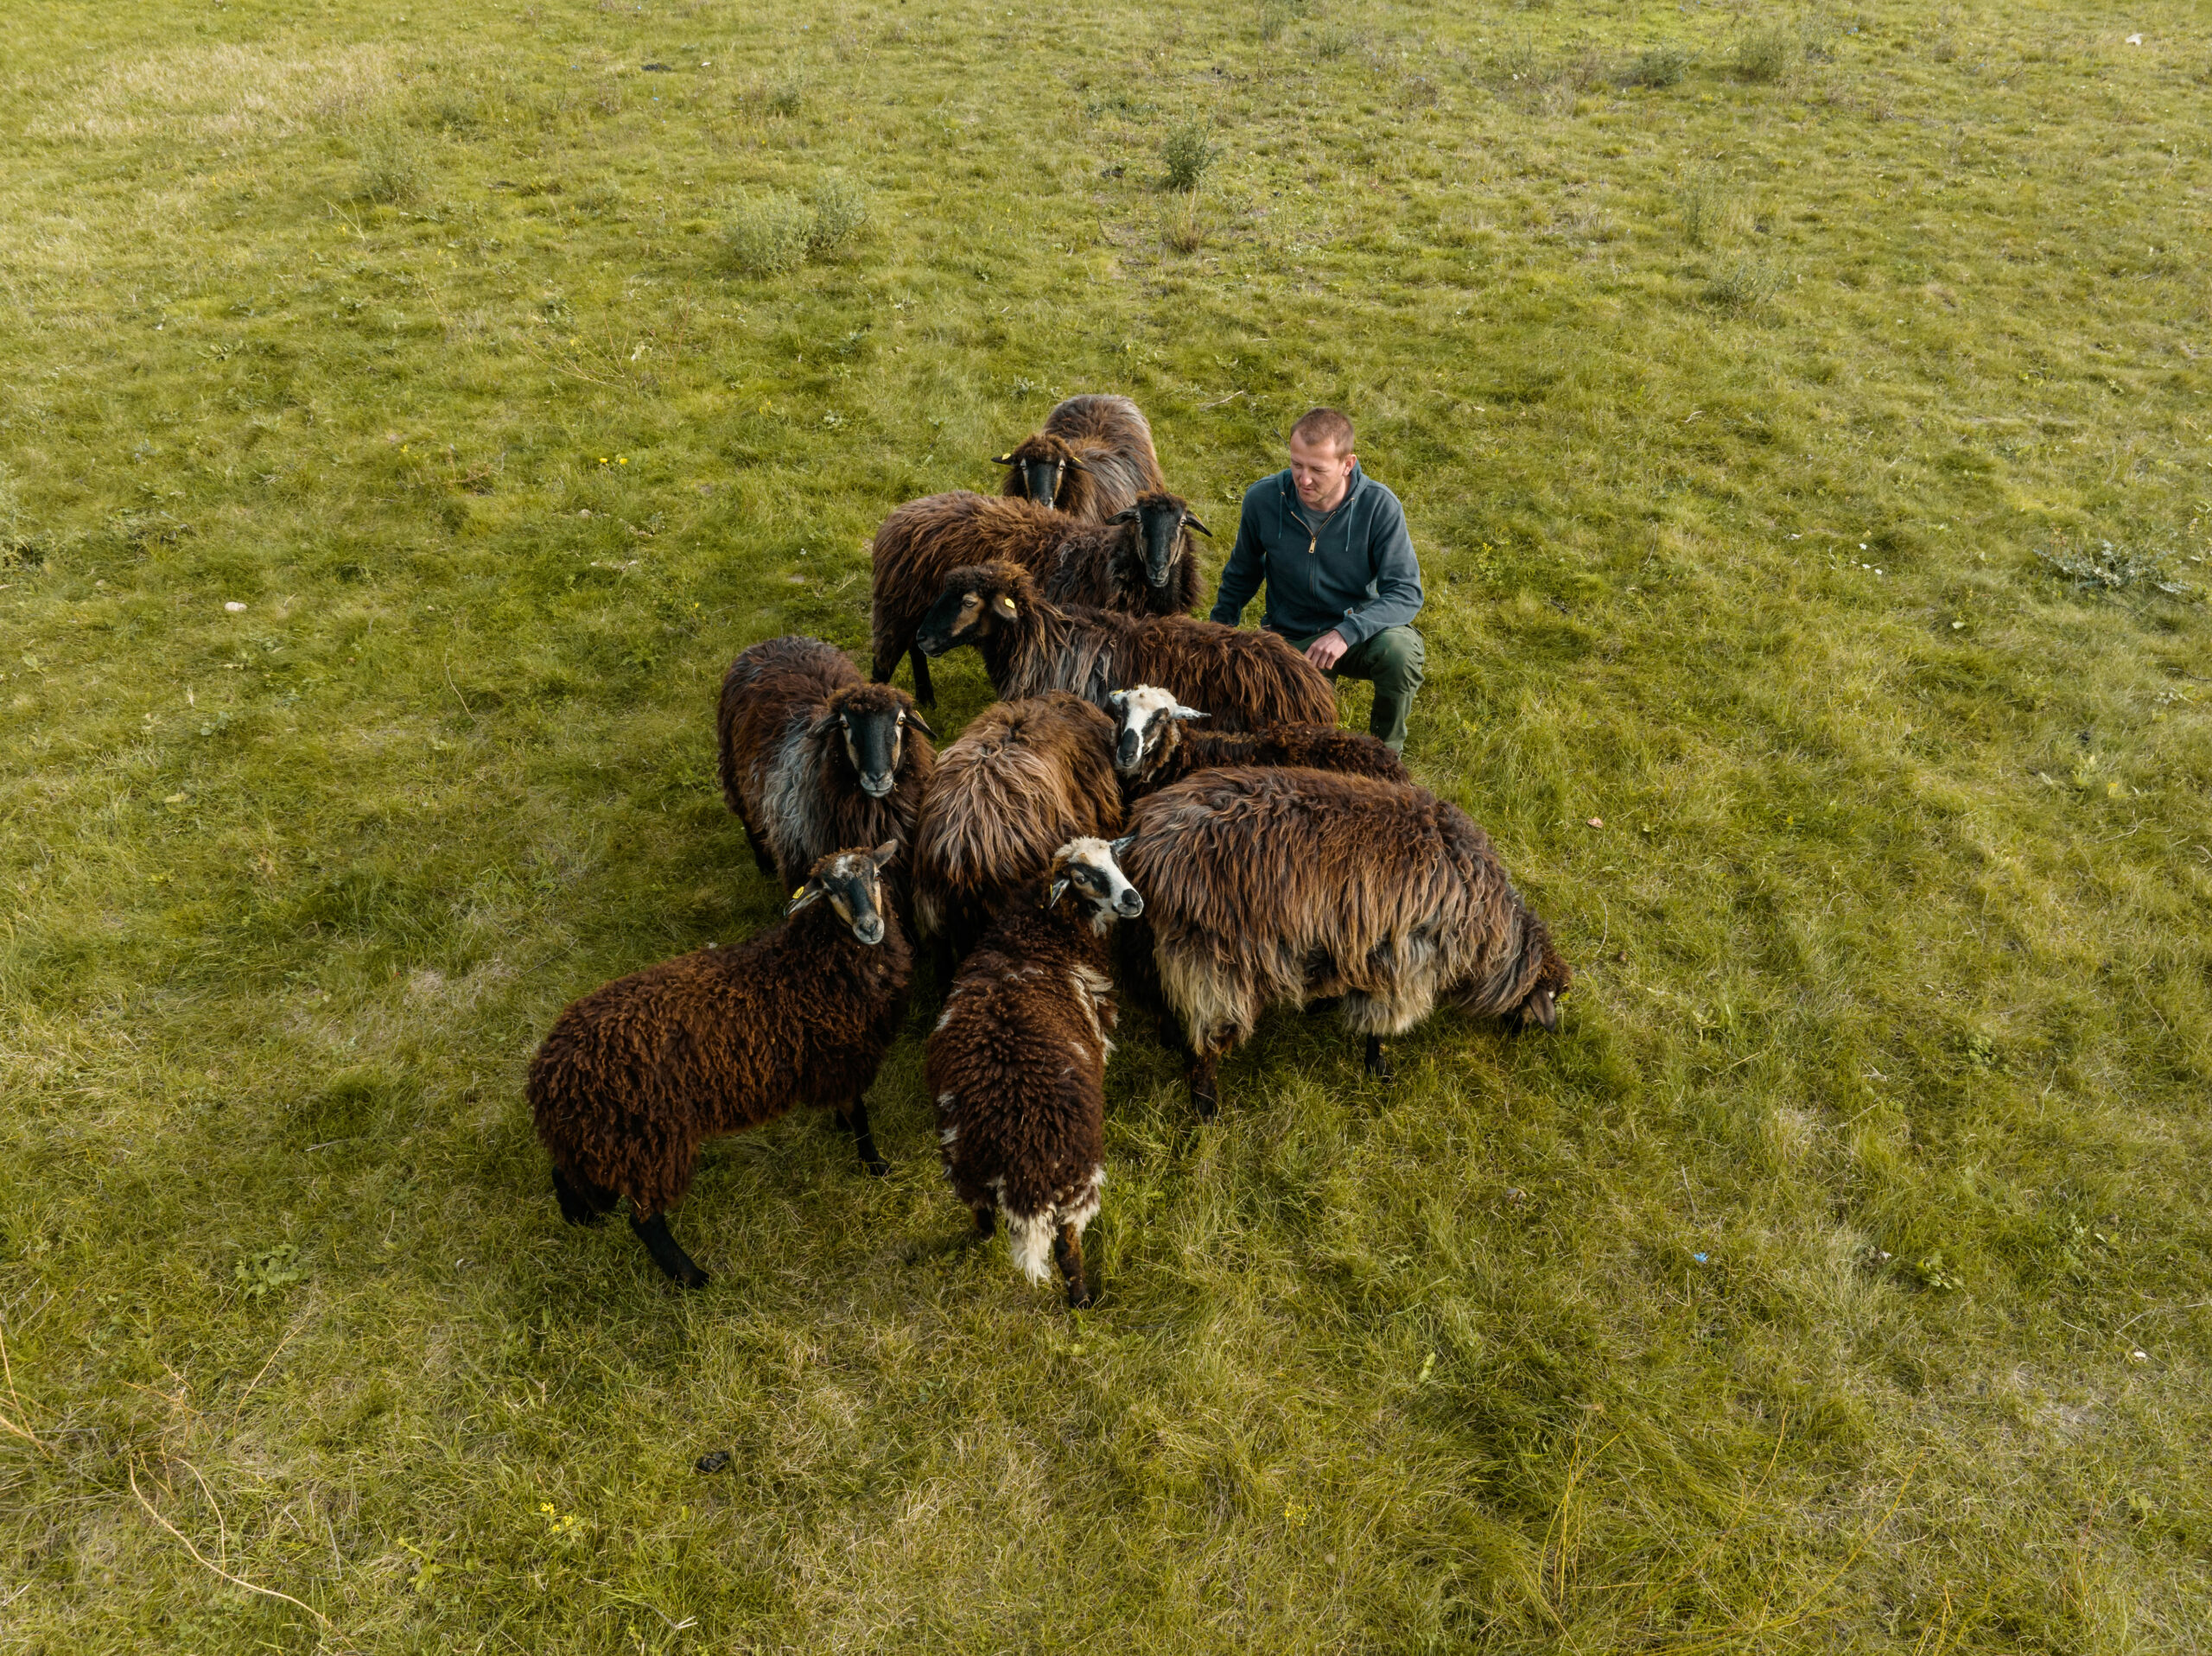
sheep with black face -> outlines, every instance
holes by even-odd
[[[1181,616],[1128,616],[1076,606],[1063,608],[1046,600],[1026,569],[1001,560],[953,571],[914,635],[919,649],[932,657],[964,644],[976,647],[1001,698],[1032,697],[1054,688],[1077,695],[1106,711],[1113,690],[1135,682],[1160,686],[1228,728],[1239,730],[1278,724],[1334,724],[1335,693],[1327,678],[1281,637],[1266,631],[1227,626]]]
[[[1202,582],[1188,530],[1211,537],[1211,532],[1179,495],[1152,491],[1098,527],[1071,535],[1041,578],[1043,594],[1055,604],[1084,606],[1133,615],[1188,614],[1200,601]]]
[[[994,462],[1009,468],[1001,493],[1027,499],[1088,522],[1102,522],[1134,503],[1141,492],[1165,489],[1148,423],[1134,400],[1116,394],[1083,394],[1067,398],[1052,409],[1042,428]]]
[[[732,949],[711,946],[612,981],[563,1010],[531,1063],[526,1086],[538,1137],[551,1155],[553,1190],[569,1224],[594,1225],[626,1196],[633,1229],[665,1274],[689,1288],[709,1279],[670,1234],[665,1214],[687,1191],[702,1140],[771,1122],[802,1103],[832,1109],[853,1133],[862,1167],[878,1176],[888,1171],[873,1140],[864,1096],[903,1020],[912,970],[912,950],[886,896],[883,877],[899,847],[839,849],[817,861],[778,924]]]
[[[725,799],[745,828],[758,866],[786,890],[798,885],[820,856],[842,845],[892,842],[899,851],[887,873],[897,907],[906,913],[911,841],[924,791],[936,765],[931,732],[904,690],[866,683],[842,652],[817,639],[792,636],[764,641],[741,653],[725,674],[718,708],[720,776]]]

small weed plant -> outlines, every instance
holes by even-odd
[[[1161,143],[1160,155],[1164,170],[1163,184],[1171,192],[1194,193],[1217,158],[1217,149],[1211,143],[1207,124],[1195,120],[1181,124],[1170,132]]]

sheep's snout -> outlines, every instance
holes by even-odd
[[[1136,918],[1143,913],[1144,904],[1141,895],[1132,887],[1128,887],[1116,896],[1115,905],[1118,916],[1122,918]]]
[[[1134,728],[1127,728],[1121,733],[1117,741],[1115,761],[1116,769],[1125,773],[1134,771],[1138,764],[1142,753],[1142,736],[1141,732]]]
[[[855,940],[865,945],[871,946],[880,944],[887,930],[881,916],[872,913],[858,917],[853,921],[851,929]]]
[[[868,797],[878,799],[884,798],[892,793],[896,780],[890,771],[873,773],[863,771],[859,777],[859,784],[861,790]]]
[[[1522,1003],[1521,1015],[1524,1025],[1533,1024],[1550,1034],[1557,1031],[1559,1018],[1555,994],[1549,987],[1535,989]]]

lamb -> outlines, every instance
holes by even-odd
[[[1128,803],[1205,769],[1243,765],[1291,766],[1360,775],[1402,784],[1412,781],[1401,758],[1379,739],[1369,734],[1332,726],[1282,724],[1246,733],[1186,732],[1186,723],[1207,716],[1154,686],[1143,685],[1112,694],[1109,701],[1119,720],[1114,763]]]
[[[978,1239],[992,1235],[997,1214],[1005,1214],[1013,1260],[1033,1283],[1046,1281],[1048,1248],[1060,1267],[1071,1309],[1090,1304],[1080,1234],[1098,1210],[1103,1177],[1103,1075],[1116,1018],[1104,934],[1115,920],[1141,915],[1144,904],[1114,860],[1124,843],[1081,837],[1058,847],[1041,880],[994,921],[960,971],[925,1051],[925,1082],[936,1104],[941,1152],[948,1178],[973,1214]]]
[[[1141,493],[1165,490],[1148,423],[1133,400],[1116,395],[1085,394],[1066,398],[1050,413],[1043,428],[994,463],[1011,468],[1001,492],[1005,496],[1027,498],[1087,522],[1103,522],[1133,504]]]
[[[1056,688],[1077,694],[1104,710],[1114,688],[1140,682],[1160,686],[1232,731],[1287,724],[1334,725],[1337,707],[1329,680],[1285,641],[1274,634],[1177,617],[1129,617],[1074,606],[1064,610],[1044,599],[1028,573],[1012,562],[998,561],[954,571],[915,633],[919,650],[934,657],[964,644],[977,647],[1000,697],[1012,699]]]
[[[831,1107],[854,1135],[862,1167],[879,1177],[888,1170],[873,1139],[863,1096],[905,1017],[912,952],[884,899],[882,875],[899,848],[889,841],[873,848],[843,848],[817,860],[779,924],[734,948],[709,947],[610,982],[567,1006],[532,1060],[526,1085],[539,1139],[551,1155],[553,1190],[568,1223],[593,1226],[626,1196],[633,1229],[665,1274],[690,1289],[709,1279],[671,1234],[666,1213],[687,1191],[702,1139],[773,1121],[800,1103]]]
[[[1110,838],[1122,831],[1122,803],[1111,763],[1112,722],[1098,708],[1065,693],[1051,692],[1039,697],[998,703],[985,709],[944,752],[925,794],[913,847],[913,889],[917,933],[957,955],[973,946],[991,914],[1044,874],[1057,847],[1078,838]]]
[[[798,887],[818,858],[842,845],[892,842],[899,849],[889,872],[896,905],[906,913],[907,857],[922,795],[936,765],[931,731],[903,690],[864,683],[844,653],[817,639],[785,636],[754,644],[738,656],[723,677],[718,709],[720,779],[725,799],[745,828],[757,866],[786,891]]]
[[[1211,536],[1181,498],[1163,492],[1147,494],[1104,523],[1084,523],[1025,499],[987,497],[964,491],[923,498],[896,508],[879,528],[872,544],[872,679],[887,684],[902,654],[910,657],[918,701],[933,706],[935,695],[925,658],[914,646],[915,625],[938,599],[948,574],[968,566],[1001,558],[1032,570],[1054,602],[1080,602],[1134,613],[1184,613],[1195,606],[1201,581],[1185,525]]]
[[[1418,787],[1306,770],[1240,767],[1200,772],[1139,803],[1130,816],[1131,847],[1119,860],[1147,898],[1156,969],[1164,994],[1187,1033],[1192,1096],[1202,1117],[1215,1113],[1217,1059],[1247,1037],[1268,1005],[1340,996],[1344,1023],[1366,1037],[1366,1069],[1379,1079],[1391,1074],[1382,1040],[1420,1023],[1441,997],[1466,1011],[1553,1031],[1573,973],[1554,949],[1548,929],[1516,893],[1488,838],[1461,810]]]

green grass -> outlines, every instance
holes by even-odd
[[[2212,1641],[2212,1220],[2207,557],[2212,556],[2211,54],[2196,9],[1454,7],[1303,3],[1020,12],[958,3],[227,4],[13,6],[0,16],[0,872],[10,895],[0,950],[0,1629],[22,1650],[2199,1650]],[[915,1017],[875,1094],[891,1179],[864,1181],[825,1124],[794,1120],[711,1152],[677,1228],[717,1284],[678,1299],[627,1234],[562,1229],[520,1095],[525,1059],[563,1001],[601,980],[773,916],[712,782],[713,689],[737,648],[786,630],[863,643],[869,532],[904,498],[996,481],[988,459],[1077,389],[1127,390],[1151,412],[1169,479],[1218,520],[1312,403],[1351,409],[1368,467],[1403,497],[1428,577],[1430,668],[1408,759],[1485,825],[1580,973],[1555,1041],[1440,1018],[1403,1043],[1387,1091],[1333,1025],[1279,1017],[1227,1067],[1224,1119],[1201,1129],[1141,1012],[1115,1060],[1097,1309],[1073,1319],[963,1232],[935,1164]],[[861,206],[866,227],[764,276],[732,257],[748,203]],[[1218,149],[1199,204],[1161,191],[1161,138],[1181,129]],[[988,695],[969,658],[944,673],[948,733]]]

